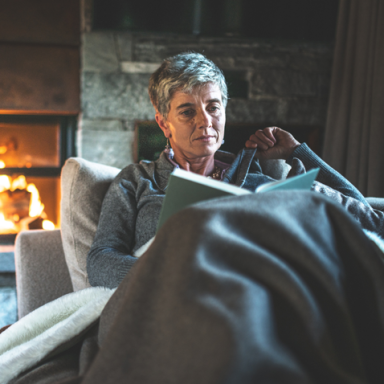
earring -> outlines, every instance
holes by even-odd
[[[224,144],[225,140],[223,139],[221,144]]]
[[[173,159],[174,155],[174,152],[172,148],[169,143],[169,139],[167,137],[167,143],[165,147],[165,153],[167,153],[169,159]]]

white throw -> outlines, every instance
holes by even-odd
[[[99,287],[92,287],[65,295],[37,309],[21,319],[6,330],[0,336],[0,384],[5,384],[29,368],[34,366],[56,348],[80,333],[99,317],[109,299],[115,290]]]

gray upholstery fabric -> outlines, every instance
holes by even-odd
[[[18,307],[18,313],[20,318],[37,308],[61,296],[73,291],[72,284],[69,275],[64,256],[61,239],[60,230],[49,231],[39,230],[20,232],[16,238],[15,247],[15,256],[16,276]]]
[[[116,168],[104,165],[93,163],[80,158],[71,158],[65,164],[62,171],[61,180],[61,191],[62,195],[61,208],[61,225],[63,245],[65,256],[73,286],[74,291],[80,290],[90,286],[86,271],[86,257],[93,240],[97,227],[102,203],[106,192],[110,184],[120,170]]]

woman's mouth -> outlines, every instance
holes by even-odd
[[[195,139],[195,141],[206,142],[208,142],[212,140],[213,139],[215,139],[215,136],[211,135],[203,135]]]

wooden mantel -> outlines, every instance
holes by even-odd
[[[3,2],[0,14],[0,113],[77,114],[80,110],[80,19],[79,0],[19,0]]]

